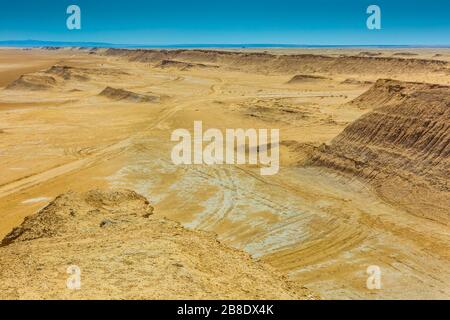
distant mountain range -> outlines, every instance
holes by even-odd
[[[0,47],[20,47],[24,48],[31,47],[88,47],[111,48],[159,48],[163,49],[184,48],[338,48],[342,47],[373,48],[450,48],[450,45],[436,45],[432,46],[412,45],[311,45],[289,44],[182,44],[160,45],[125,44],[118,44],[99,42],[75,42],[53,41],[29,40],[7,40],[5,41],[0,41]]]

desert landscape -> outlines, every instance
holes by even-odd
[[[163,50],[49,47],[28,49],[0,48],[0,240],[0,299],[312,299],[450,299],[450,75],[450,49],[413,48],[223,49]],[[202,121],[204,128],[277,128],[280,133],[280,167],[277,175],[261,176],[258,165],[235,164],[211,165],[175,165],[171,159],[171,133],[178,128],[192,129],[194,121]],[[78,265],[82,271],[82,285],[79,291],[66,288],[67,266]],[[370,290],[366,285],[368,266],[378,266],[381,271],[381,289]]]

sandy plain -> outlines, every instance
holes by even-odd
[[[450,62],[450,49],[376,50],[375,55],[364,49],[292,50],[240,50],[248,53],[281,55],[306,54],[313,56],[358,57],[353,68],[336,67],[328,72],[312,70],[309,74],[320,75],[323,79],[288,83],[293,76],[305,73],[287,68],[262,70],[252,65],[212,63],[199,57],[183,61],[187,65],[165,65],[157,61],[142,61],[106,52],[69,49],[51,50],[0,49],[0,151],[0,239],[59,194],[72,190],[81,192],[97,188],[127,188],[147,197],[158,216],[177,221],[187,228],[213,232],[223,244],[242,250],[286,275],[289,279],[327,298],[336,299],[431,298],[450,299],[450,240],[448,220],[437,221],[428,217],[424,206],[409,206],[385,197],[364,180],[337,172],[329,168],[305,165],[305,159],[323,143],[328,143],[354,121],[372,110],[348,103],[370,89],[376,80],[382,78],[450,85],[450,70],[427,71],[428,66],[413,72],[397,67],[389,70],[364,68],[365,58],[388,57],[426,61]],[[279,173],[273,176],[260,176],[258,168],[244,165],[208,165],[176,166],[171,162],[170,153],[174,143],[170,141],[170,133],[177,128],[191,129],[195,120],[202,120],[204,126],[224,130],[228,128],[279,128],[281,137],[281,165]],[[56,81],[45,88],[31,88],[26,80],[12,89],[7,86],[25,74],[37,76],[40,82],[52,66],[67,68],[53,70]],[[99,95],[107,87],[122,89],[141,95],[158,97],[157,101],[141,103],[130,99]],[[366,289],[367,266],[378,265],[382,272],[382,287],[379,291]]]

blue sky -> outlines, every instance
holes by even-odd
[[[1,0],[0,7],[0,40],[20,40],[31,39],[55,41],[89,41],[125,44],[165,45],[170,44],[200,44],[261,43],[333,45],[450,45],[450,0],[308,0],[254,0],[128,0],[124,1],[110,0],[17,0],[13,1]],[[371,4],[376,4],[381,7],[382,17],[382,30],[368,30],[366,26],[366,7]],[[82,29],[69,31],[66,27],[66,7],[71,4],[80,5],[82,16]]]

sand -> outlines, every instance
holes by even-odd
[[[28,217],[22,225],[12,231],[1,243],[2,265],[0,272],[0,281],[2,285],[0,299],[209,299],[313,299],[318,297],[305,289],[298,286],[262,263],[255,262],[249,255],[219,243],[212,233],[186,230],[177,223],[154,215],[154,209],[145,198],[130,190],[92,190],[85,193],[68,193],[61,195],[36,214]],[[67,286],[68,268],[78,269],[80,282],[76,289],[69,290]]]
[[[20,86],[0,90],[0,239],[21,223],[25,217],[35,213],[57,196],[70,190],[84,192],[98,187],[131,189],[148,198],[155,210],[155,216],[179,222],[188,229],[214,232],[222,244],[245,252],[324,298],[338,299],[429,298],[450,299],[449,225],[420,213],[429,210],[425,202],[409,207],[394,197],[385,197],[375,185],[360,176],[345,173],[332,167],[308,165],[310,158],[322,144],[330,144],[343,130],[376,107],[350,102],[363,94],[380,78],[450,85],[449,50],[407,49],[415,55],[393,55],[399,51],[376,49],[382,54],[368,55],[355,49],[337,50],[252,50],[246,51],[228,50],[224,52],[175,50],[158,52],[115,50],[98,50],[94,53],[68,49],[53,51],[35,49],[27,51],[4,49],[0,52],[1,85],[6,87],[22,76],[33,78],[34,83],[19,81]],[[244,165],[196,166],[176,166],[171,161],[171,132],[178,128],[192,128],[194,120],[202,120],[205,128],[279,128],[281,138],[281,166],[278,175],[261,177],[258,168]],[[367,266],[378,265],[382,272],[382,289],[370,290],[366,288]],[[315,76],[314,81],[288,82],[297,75]],[[406,184],[387,192],[409,192],[411,185]],[[11,290],[24,290],[23,282],[9,283]],[[42,82],[43,77],[53,77],[52,83]],[[36,81],[47,86],[36,89]],[[106,97],[100,93],[109,87]],[[42,250],[36,242],[32,248]],[[141,97],[159,97],[148,100]]]

